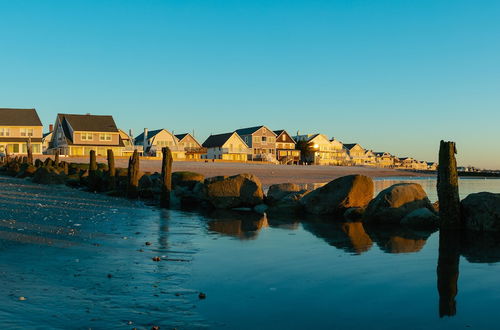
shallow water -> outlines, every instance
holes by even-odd
[[[149,329],[153,324],[164,328],[291,329],[316,328],[356,329],[371,328],[396,329],[451,329],[460,328],[491,329],[500,319],[496,311],[500,295],[500,238],[487,236],[444,237],[439,251],[439,234],[397,229],[370,228],[358,223],[325,222],[319,219],[270,218],[249,214],[219,211],[207,214],[162,210],[123,200],[85,193],[63,187],[54,189],[0,176],[0,323],[3,328],[98,328]],[[479,191],[500,192],[500,180],[465,179],[460,182],[462,195]],[[435,180],[417,179],[435,200]],[[395,182],[386,179],[375,182],[378,190]],[[200,291],[206,293],[206,299],[197,299]],[[154,256],[163,257],[161,262],[151,261]]]

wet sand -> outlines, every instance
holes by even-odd
[[[191,171],[203,174],[207,177],[223,175],[234,175],[242,173],[249,173],[258,176],[264,186],[279,183],[319,183],[328,182],[339,177],[352,174],[362,174],[373,178],[382,177],[411,177],[434,176],[429,174],[424,174],[410,171],[357,166],[347,166],[283,165],[251,163],[211,162],[178,161],[173,163],[173,171]],[[144,172],[161,172],[161,160],[154,159],[140,160],[140,170]],[[116,159],[116,167],[128,167],[128,159]],[[88,163],[88,158],[60,158],[67,161]],[[106,162],[106,159],[99,157],[98,162]]]

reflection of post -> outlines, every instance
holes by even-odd
[[[456,152],[455,142],[449,142],[441,141],[440,143],[437,187],[439,202],[440,228],[445,229],[460,229],[460,205],[458,183],[457,165],[455,156]]]
[[[437,283],[439,295],[439,311],[440,317],[449,316],[454,316],[456,313],[456,302],[455,298],[457,294],[458,290],[457,284],[459,275],[459,256],[460,232],[441,230],[439,238],[439,253],[437,271]]]

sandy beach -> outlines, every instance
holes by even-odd
[[[382,177],[414,177],[431,176],[433,175],[401,170],[379,168],[358,166],[348,166],[282,165],[253,163],[215,162],[178,161],[173,163],[173,171],[190,171],[200,173],[208,177],[223,175],[234,175],[242,173],[249,173],[258,176],[265,187],[273,184],[289,182],[292,183],[320,183],[327,182],[339,177],[352,174],[362,174],[373,178]],[[141,159],[140,164],[140,170],[144,172],[161,172],[161,160],[157,159]],[[72,162],[84,163],[88,163],[88,158],[61,158],[61,160]],[[123,158],[116,159],[116,166],[126,168],[128,165],[128,160]],[[106,163],[106,159],[102,157],[98,157],[98,162]],[[45,156],[40,158],[45,160]]]

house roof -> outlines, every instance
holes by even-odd
[[[344,147],[350,150],[351,149],[357,145],[359,144],[356,143],[344,143],[344,145],[343,143]]]
[[[284,129],[282,130],[275,130],[273,131],[276,135],[278,137],[282,134],[284,133],[288,135],[292,141],[294,141],[296,143],[295,139],[285,130]]]
[[[65,120],[72,127],[74,131],[106,132],[118,132],[118,129],[112,116],[108,115],[92,115],[88,114],[84,115],[72,114],[57,114],[62,124]]]
[[[239,129],[234,131],[237,133],[241,136],[244,135],[250,135],[254,133],[258,130],[266,126],[262,125],[259,125],[261,126],[249,127],[250,128],[245,128]],[[272,132],[275,134],[277,133]]]
[[[237,134],[234,132],[230,133],[226,133],[214,135],[209,136],[202,145],[202,147],[207,148],[220,147],[224,145],[234,134]]]
[[[183,139],[188,135],[190,134],[188,133],[185,133],[181,134],[176,134],[175,137],[179,139],[180,142],[182,139]]]
[[[43,133],[42,138],[45,138],[53,133],[54,132],[49,132],[47,133]]]
[[[35,109],[22,109],[4,108],[0,108],[0,126],[43,126],[37,113]]]
[[[149,131],[148,130],[147,139],[150,139],[165,129],[156,129],[158,130],[153,130]],[[135,138],[135,140],[136,142],[145,140],[144,139],[144,132],[143,132]]]

